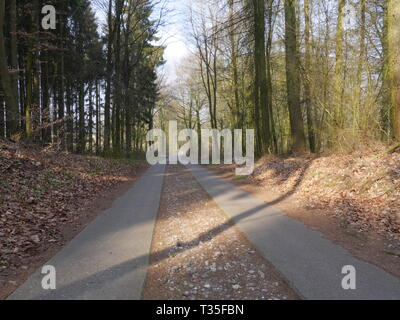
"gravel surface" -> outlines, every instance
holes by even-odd
[[[238,229],[231,223],[223,212],[199,185],[187,169],[181,166],[168,166],[165,181],[159,216],[155,229],[152,248],[151,261],[146,282],[144,295],[144,299],[177,300],[285,300],[298,299],[297,295],[289,288],[287,284],[278,274],[271,264],[260,256],[252,245]]]

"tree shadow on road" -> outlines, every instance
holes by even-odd
[[[180,245],[174,245],[154,253],[140,256],[130,260],[123,262],[105,270],[97,272],[88,276],[57,288],[54,292],[43,291],[43,293],[33,298],[38,300],[47,299],[72,299],[76,299],[76,294],[83,291],[87,294],[92,291],[107,288],[108,284],[114,281],[118,281],[130,273],[147,268],[149,261],[154,265],[173,255],[179,254],[197,246],[201,243],[206,243],[212,240],[213,238],[231,228],[238,222],[264,210],[268,213],[266,218],[270,218],[276,224],[275,218],[282,216],[279,211],[270,210],[272,205],[280,202],[294,194],[301,183],[304,176],[311,163],[311,161],[302,171],[294,186],[289,192],[270,203],[265,203],[256,206],[238,215],[233,219],[229,219],[224,223],[202,233],[198,236],[190,241],[178,243]],[[174,210],[180,211],[189,209],[186,207],[178,207]],[[101,235],[98,236],[101,240]]]

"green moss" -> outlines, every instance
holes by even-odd
[[[249,177],[247,176],[235,175],[235,179],[242,180],[246,179]]]
[[[385,250],[384,253],[392,256],[400,257],[400,253],[394,252],[395,251]]]

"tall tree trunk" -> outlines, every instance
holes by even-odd
[[[229,38],[231,50],[231,59],[232,79],[232,83],[234,94],[234,104],[233,108],[234,120],[234,124],[236,129],[243,128],[244,123],[240,123],[241,119],[240,113],[241,114],[239,98],[238,70],[237,44],[237,41],[235,35],[234,9],[234,0],[229,0]]]
[[[353,134],[355,135],[358,131],[363,125],[361,119],[360,120],[361,115],[362,105],[362,94],[361,96],[362,88],[362,78],[366,52],[365,48],[366,44],[366,0],[361,0],[360,5],[360,9],[361,17],[359,41],[360,45],[360,49],[357,70],[357,85],[355,101],[353,113]]]
[[[93,122],[94,124],[93,117],[94,110],[93,103],[93,87],[92,83],[89,83],[89,108],[88,121],[88,125],[89,145],[89,152],[92,153],[93,153]]]
[[[121,86],[121,32],[122,16],[122,12],[124,0],[117,0],[116,5],[115,31],[116,35],[116,41],[114,53],[115,55],[115,77],[114,82],[115,86],[114,95],[114,100],[115,115],[114,113],[115,121],[115,139],[113,139],[113,149],[118,155],[121,150],[121,101],[122,97]]]
[[[68,80],[66,88],[66,106],[67,118],[68,116],[66,123],[66,140],[67,148],[68,152],[74,152],[74,146],[73,141],[74,141],[73,137],[74,135],[73,104],[73,100],[72,91],[73,93],[72,85],[71,85]]]
[[[85,134],[85,95],[84,84],[82,80],[80,80],[78,86],[78,94],[79,104],[78,111],[79,115],[78,126],[78,153],[84,154],[86,145]]]
[[[266,55],[267,77],[267,91],[269,92],[268,97],[268,104],[270,124],[271,138],[272,149],[275,154],[278,150],[278,145],[276,133],[276,128],[274,119],[273,100],[272,101],[273,95],[272,73],[271,58],[271,54],[274,28],[273,17],[273,12],[274,0],[268,1],[268,8],[267,12],[268,20],[268,33],[266,49]]]
[[[131,114],[131,110],[128,105],[125,111],[125,123],[126,131],[125,146],[126,156],[129,157],[132,150],[132,125]]]
[[[7,107],[8,123],[7,132],[11,134],[11,135],[16,133],[18,126],[18,109],[17,98],[15,95],[15,90],[13,86],[13,80],[9,72],[7,64],[7,55],[5,49],[4,28],[5,6],[5,0],[0,0],[0,69],[1,85],[3,89],[5,100]]]
[[[59,132],[60,146],[61,150],[65,150],[65,124],[63,120],[65,115],[65,73],[64,50],[64,33],[65,21],[60,22],[60,37],[59,48],[60,52],[59,59],[59,84],[58,89],[59,87],[58,104],[58,119],[62,121],[58,126]]]
[[[31,113],[32,107],[32,102],[33,96],[32,98],[33,78],[33,54],[32,52],[33,48],[31,47],[27,49],[30,51],[28,52],[26,66],[25,70],[26,76],[26,92],[25,115],[25,133],[27,138],[30,139],[32,131]]]
[[[10,47],[12,75],[12,84],[14,92],[14,96],[16,101],[15,111],[14,109],[12,112],[16,119],[10,120],[14,122],[11,126],[14,130],[13,134],[17,132],[19,126],[18,122],[18,106],[19,102],[18,91],[18,74],[19,76],[18,67],[18,58],[17,35],[17,11],[16,0],[11,0],[10,3]]]
[[[49,125],[51,121],[50,114],[50,102],[49,83],[48,79],[49,79],[48,52],[41,52],[41,59],[43,63],[42,69],[41,86],[42,105],[41,114],[42,118],[41,120],[43,128],[41,131],[43,145],[49,144],[50,140],[51,130]]]
[[[213,107],[214,127],[218,129],[217,121],[218,123],[217,111],[218,95],[217,97],[218,91],[218,78],[217,74],[218,70],[217,63],[218,58],[217,57],[218,53],[218,49],[216,37],[216,27],[215,25],[213,32],[214,33],[213,37],[213,41],[214,51],[212,56],[213,62],[212,79],[211,77],[212,82],[213,92]]]
[[[268,152],[270,145],[270,123],[269,116],[268,95],[267,88],[268,90],[267,80],[265,42],[265,0],[253,0],[254,20],[255,53],[255,65],[256,73],[258,73],[258,81],[256,81],[256,90],[258,91],[259,99],[259,105],[255,107],[260,110],[261,118],[261,122],[260,127],[261,131],[261,150],[263,153]]]
[[[0,138],[4,138],[5,134],[5,126],[4,119],[5,113],[4,100],[2,96],[0,96]],[[1,90],[1,85],[0,88]]]
[[[300,81],[299,58],[297,48],[297,36],[296,25],[297,25],[295,8],[296,4],[296,0],[285,0],[285,36],[286,58],[286,72],[287,94],[289,110],[292,141],[292,152],[303,152],[306,150],[304,126],[300,102]]]
[[[35,29],[34,45],[35,50],[34,50],[33,73],[33,95],[32,124],[34,129],[40,125],[39,121],[40,109],[40,79],[41,71],[40,58],[39,60],[40,54],[40,32],[39,28],[40,22],[40,0],[34,0],[34,31]],[[37,143],[37,138],[38,138],[36,130],[34,131],[35,135],[34,138]]]
[[[254,63],[254,82],[253,86],[254,88],[253,93],[254,97],[253,98],[254,102],[253,115],[253,121],[255,126],[256,142],[256,149],[255,151],[257,156],[261,156],[262,154],[262,133],[260,115],[260,94],[259,89],[260,85],[259,74],[259,70]],[[256,56],[255,52],[254,55]]]
[[[400,2],[397,0],[388,0],[387,9],[387,46],[388,44],[387,52],[388,74],[390,98],[391,122],[391,128],[393,140],[400,141]]]
[[[25,127],[26,127],[25,122],[25,113],[26,93],[26,81],[25,72],[21,73],[19,73],[19,77],[18,75],[19,81],[19,112],[20,110],[19,116],[20,122],[19,124],[20,128],[24,129],[20,131],[24,131]],[[22,54],[19,54],[18,57],[19,64],[19,68],[22,70],[26,69],[25,68],[25,60]]]
[[[344,64],[343,47],[344,27],[343,23],[344,17],[344,9],[346,4],[346,0],[339,0],[338,7],[337,25],[336,40],[335,39],[336,45],[335,54],[336,54],[335,77],[334,81],[335,89],[335,101],[333,113],[333,127],[340,130],[343,126],[343,106],[344,84]]]
[[[96,154],[99,154],[100,152],[100,92],[99,85],[100,87],[99,81],[97,78],[95,83],[96,107],[96,125],[95,123],[96,129]]]
[[[39,84],[38,73],[39,75],[37,56],[39,41],[38,22],[39,24],[39,1],[37,0],[32,4],[30,27],[30,35],[29,35],[27,59],[25,71],[26,75],[26,92],[25,115],[25,134],[28,139],[32,139],[33,125],[39,104]]]
[[[311,73],[311,45],[310,38],[311,34],[310,5],[310,0],[304,0],[305,27],[305,66],[304,96],[305,103],[307,115],[308,134],[308,138],[311,152],[316,153],[315,133],[314,122],[312,108],[312,102],[310,85]]]
[[[107,47],[106,77],[106,91],[105,95],[104,118],[104,144],[103,149],[105,154],[108,154],[110,152],[111,132],[111,98],[112,64],[112,47],[114,39],[114,32],[112,16],[112,5],[113,1],[109,0],[108,17],[108,29],[109,31]]]
[[[51,127],[52,135],[51,140],[52,144],[55,144],[59,142],[58,137],[58,126],[56,122],[55,121],[58,117],[57,100],[58,102],[58,91],[59,91],[57,87],[58,83],[57,81],[54,81],[52,85],[52,92],[53,100],[52,117]],[[54,77],[56,77],[57,68],[55,67],[55,72]],[[54,63],[55,66],[58,64]]]

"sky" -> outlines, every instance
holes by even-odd
[[[159,74],[164,76],[165,82],[173,82],[176,78],[180,62],[190,53],[187,44],[187,40],[185,40],[185,14],[186,8],[190,1],[191,0],[161,0],[161,2],[166,1],[166,8],[168,12],[164,18],[164,25],[161,27],[157,36],[161,38],[160,44],[166,46],[164,57],[166,64],[159,70]],[[99,24],[103,24],[105,21],[104,11],[98,10],[95,5],[94,7]],[[158,18],[161,5],[160,5],[155,8],[154,19]]]
[[[185,38],[185,15],[186,7],[190,0],[167,0],[167,8],[169,12],[165,18],[165,25],[160,29],[159,35],[161,38],[161,43],[166,46],[164,57],[166,63],[160,72],[165,74],[168,82],[173,82],[176,78],[177,72],[179,72],[179,64],[189,53],[189,49],[187,43],[188,42]]]

